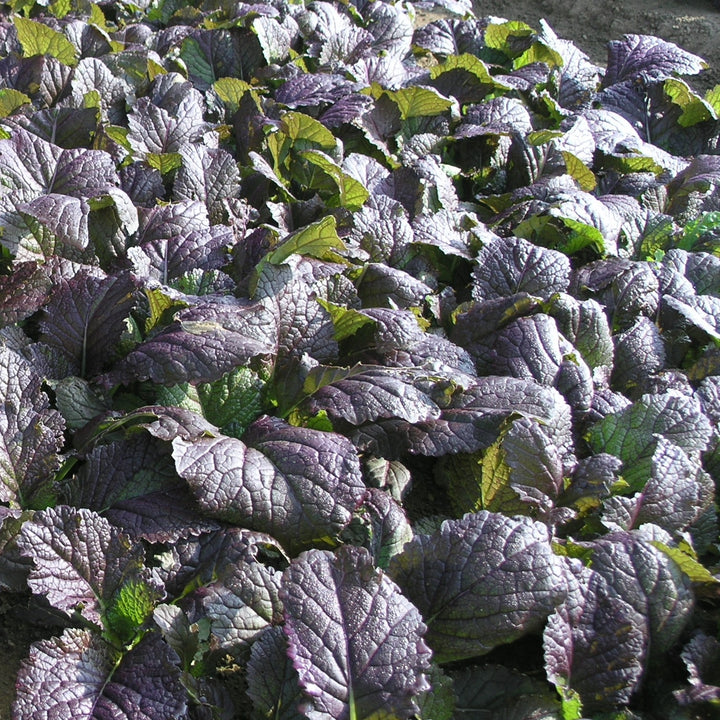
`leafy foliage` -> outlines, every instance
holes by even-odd
[[[720,479],[720,306],[718,90],[699,97],[684,78],[702,71],[705,61],[659,38],[633,34],[610,44],[605,69],[547,26],[474,16],[467,1],[445,3],[447,16],[417,28],[407,3],[377,2],[151,3],[11,0],[0,15],[0,541],[0,589],[24,594],[57,625],[31,647],[18,672],[13,718],[316,718],[449,720],[470,715],[514,718],[697,718],[718,703],[718,527],[715,490]]]

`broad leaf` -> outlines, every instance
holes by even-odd
[[[507,720],[557,720],[561,717],[558,699],[549,690],[547,685],[502,665],[488,665],[478,667],[470,667],[455,671],[451,674],[456,700],[456,712],[479,715],[503,713]]]
[[[52,499],[55,490],[51,487],[55,472],[62,462],[59,453],[63,445],[64,422],[60,414],[50,408],[49,400],[42,388],[42,379],[22,357],[5,346],[0,346],[0,395],[3,399],[0,425],[0,500],[15,507],[45,507]]]
[[[214,641],[221,650],[237,656],[249,648],[271,625],[280,623],[282,616],[282,605],[279,599],[281,574],[264,565],[248,553],[247,557],[237,560],[226,568],[217,581],[204,588],[198,601],[203,613],[210,621]]]
[[[245,365],[254,357],[274,354],[275,348],[263,334],[268,330],[261,325],[267,321],[267,316],[256,303],[239,303],[222,306],[208,305],[179,312],[171,325],[142,343],[118,363],[107,377],[106,382],[115,383],[132,382],[139,379],[150,379],[159,384],[174,385],[183,382],[199,383],[215,381],[234,368]]]
[[[310,697],[312,706],[307,715],[316,720],[344,720],[370,717],[377,713],[391,712],[404,716],[415,711],[414,695],[428,688],[424,674],[429,668],[430,652],[422,638],[425,627],[418,611],[401,593],[389,578],[373,567],[368,552],[349,546],[343,546],[334,554],[317,550],[308,551],[293,562],[283,577],[281,595],[285,609],[289,654],[298,673],[300,685]]]
[[[380,366],[356,366],[352,368],[316,368],[309,373],[304,385],[304,390],[309,396],[306,405],[313,414],[323,409],[332,419],[337,418],[356,426],[383,418],[400,418],[411,423],[438,417],[440,413],[439,407],[420,386],[427,375],[412,369],[396,368],[384,368]]]
[[[442,409],[439,418],[425,422],[421,421],[406,430],[409,446],[413,452],[433,456],[456,452],[472,453],[486,448],[498,438],[506,421],[517,413],[537,420],[560,453],[564,464],[572,462],[571,416],[569,406],[557,391],[530,381],[506,377],[491,376],[478,379],[476,383],[462,392],[456,392],[447,406]]]
[[[687,668],[688,673],[689,687],[674,691],[675,696],[682,705],[693,705],[697,703],[709,703],[716,704],[720,699],[720,679],[717,675],[718,660],[720,659],[720,642],[715,637],[707,635],[701,631],[689,641],[680,655]]]
[[[223,219],[223,199],[237,197],[240,191],[240,175],[236,162],[228,152],[219,148],[210,148],[197,144],[187,144],[178,149],[182,160],[182,166],[175,175],[174,194],[178,200],[197,200],[205,203],[211,224],[216,224]]]
[[[591,557],[592,569],[603,576],[612,590],[640,614],[643,622],[635,622],[645,636],[645,651],[649,657],[661,657],[674,646],[693,611],[694,599],[688,579],[673,560],[635,533],[620,533],[608,534],[593,543]]]
[[[167,444],[141,434],[94,448],[80,469],[63,487],[63,499],[72,505],[96,511],[133,538],[143,538],[153,542],[168,542],[191,532],[206,531],[215,527],[215,523],[198,516],[197,507],[186,485],[177,477]]]
[[[624,473],[624,480],[633,489],[642,483],[642,489],[631,497],[615,496],[606,501],[603,522],[628,530],[645,523],[652,523],[672,533],[683,531],[700,519],[711,505],[714,494],[714,484],[696,461],[692,461],[680,447],[660,436],[648,455],[641,457],[634,466],[629,466]]]
[[[643,396],[631,406],[619,412],[609,415],[590,429],[589,442],[595,452],[605,452],[615,455],[627,463],[633,463],[645,453],[658,434],[680,447],[692,458],[706,449],[710,439],[711,427],[697,400],[672,391],[661,394]]]
[[[627,34],[623,40],[609,42],[608,65],[602,84],[607,86],[640,76],[651,81],[663,80],[678,74],[697,74],[707,66],[706,62],[701,58],[680,48],[675,44],[656,37],[645,35]]]
[[[117,595],[134,583],[146,585],[151,594],[160,595],[160,591],[149,584],[144,564],[144,550],[141,545],[132,543],[128,537],[95,512],[63,505],[36,514],[32,521],[25,523],[18,539],[18,545],[24,555],[33,559],[34,566],[27,582],[35,593],[45,595],[50,604],[70,615],[76,611],[91,622],[112,629],[106,612]]]
[[[56,286],[50,300],[45,306],[40,324],[41,340],[66,355],[76,370],[76,374],[82,377],[91,377],[99,373],[112,359],[122,335],[126,329],[125,323],[134,306],[136,285],[129,273],[105,276],[101,273],[81,270],[75,277]]]
[[[566,291],[569,285],[570,265],[567,256],[555,251],[533,246],[530,242],[519,238],[499,238],[483,247],[476,259],[473,271],[472,297],[477,300],[493,299],[522,292],[548,299],[554,293]]]
[[[52,284],[43,267],[34,261],[15,264],[11,275],[0,275],[0,326],[5,326],[20,322],[36,312],[45,302],[50,292]]]
[[[603,576],[579,564],[572,564],[567,572],[568,582],[567,596],[550,617],[544,632],[545,663],[547,676],[567,701],[579,695],[585,714],[595,711],[610,711],[627,704],[640,682],[643,671],[643,656],[647,637],[642,615],[612,590]]]
[[[72,66],[77,64],[77,51],[64,34],[40,22],[26,18],[15,16],[13,20],[25,57],[31,57],[35,55],[49,55],[56,58],[66,65]]]
[[[227,437],[201,438],[194,442],[177,439],[173,441],[173,454],[178,472],[190,485],[200,506],[213,517],[271,534],[289,547],[301,547],[333,537],[350,521],[352,513],[364,497],[365,490],[356,451],[348,440],[336,434],[290,426],[279,420],[266,417],[256,422],[242,441]]]
[[[102,717],[111,720],[130,720],[141,717],[151,720],[165,720],[169,717],[182,717],[188,710],[188,698],[182,683],[176,655],[157,633],[150,633],[133,649],[122,655],[89,630],[66,629],[61,637],[37,642],[32,645],[29,656],[23,663],[18,674],[18,694],[13,706],[13,716],[19,720],[95,720]]]
[[[252,645],[250,658],[247,665],[248,693],[253,702],[253,707],[256,712],[278,720],[301,720],[307,716],[299,711],[305,696],[299,685],[297,673],[287,652],[287,639],[281,627],[271,627],[266,629]]]
[[[510,518],[500,514],[484,512],[466,515],[462,520],[447,520],[434,535],[418,535],[390,564],[389,573],[420,610],[428,626],[427,640],[441,662],[467,658],[485,654],[497,646],[514,640],[541,627],[556,604],[564,597],[566,586],[564,561],[552,552],[548,528],[527,518]]]

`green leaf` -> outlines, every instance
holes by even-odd
[[[328,203],[328,207],[343,207],[352,212],[360,210],[369,197],[369,193],[359,181],[345,173],[339,165],[324,153],[313,150],[300,152],[301,157],[323,172],[332,182],[337,189],[337,196]]]
[[[75,376],[68,376],[60,380],[52,380],[47,382],[55,393],[55,404],[65,420],[67,426],[74,431],[85,426],[94,418],[108,410],[105,404],[94,391],[85,379]]]
[[[212,86],[221,101],[225,104],[227,109],[230,114],[234,114],[239,107],[244,94],[253,90],[252,86],[248,83],[238,78],[228,77],[223,77],[214,82]]]
[[[417,86],[411,86],[395,91],[386,91],[387,96],[395,102],[398,107],[402,120],[418,117],[427,117],[439,115],[450,109],[453,104],[451,100],[443,96],[434,89]]]
[[[0,117],[7,117],[13,113],[23,105],[31,103],[31,99],[23,93],[14,89],[8,88],[0,89]]]
[[[330,150],[334,149],[336,145],[336,139],[332,132],[321,123],[308,115],[299,112],[291,111],[283,115],[281,121],[281,130],[295,143],[301,143],[304,141],[320,147],[321,149]]]
[[[575,179],[581,189],[587,192],[591,192],[595,189],[597,182],[594,174],[585,164],[585,163],[572,153],[562,150],[562,154],[565,161],[568,174]]]
[[[376,323],[373,319],[356,310],[347,308],[336,304],[318,297],[317,301],[330,315],[333,322],[335,339],[340,342],[352,336],[361,328],[369,324]]]
[[[562,703],[562,712],[563,720],[580,720],[583,718],[582,703],[579,694],[569,687],[563,687],[558,689],[561,695]]]
[[[156,591],[140,580],[132,580],[123,584],[112,600],[110,605],[105,614],[105,619],[110,629],[122,640],[126,642],[132,639],[153,612],[155,604],[158,598]]]
[[[713,87],[706,92],[704,100],[712,107],[715,112],[720,114],[720,84]]]
[[[652,221],[646,229],[642,237],[641,254],[649,260],[654,260],[659,256],[661,261],[665,251],[671,247],[676,235],[676,227],[671,217],[660,215]]]
[[[418,700],[420,720],[452,720],[455,711],[456,701],[452,678],[446,675],[439,666],[433,663],[428,676],[432,689],[420,695]]]
[[[535,32],[528,24],[518,21],[508,21],[501,23],[490,23],[485,30],[485,43],[488,47],[499,50],[509,57],[515,57],[520,54],[523,50],[518,51],[513,49],[511,43],[512,39],[518,40],[535,36]]]
[[[146,156],[146,160],[149,165],[159,171],[163,175],[178,169],[182,166],[182,156],[178,153],[148,153]]]
[[[498,440],[485,451],[469,454],[461,453],[444,458],[443,468],[449,477],[448,493],[454,511],[457,515],[484,510],[509,514],[527,514],[529,508],[519,498],[511,486],[511,471],[506,461],[506,453],[502,446],[502,440]]]
[[[628,174],[638,172],[651,172],[657,175],[661,175],[664,171],[663,167],[650,157],[636,154],[634,155],[624,155],[620,156],[616,155],[607,156],[603,158],[602,163],[607,168],[616,170],[623,174]]]
[[[554,139],[563,137],[564,133],[562,131],[556,130],[545,129],[530,132],[526,137],[527,142],[531,145],[536,146],[542,145],[547,143]]]
[[[49,55],[56,58],[62,63],[69,66],[75,66],[78,61],[76,48],[72,44],[63,34],[39,22],[30,19],[14,16],[13,21],[16,28],[19,40],[23,49],[23,57],[31,57],[39,55]]]
[[[521,55],[514,60],[513,65],[514,69],[518,69],[523,67],[532,63],[541,62],[551,67],[560,67],[564,64],[564,60],[561,54],[544,43],[540,41],[536,41]]]
[[[131,154],[132,152],[132,147],[127,137],[129,132],[129,128],[115,125],[104,125],[104,131],[108,138],[122,147]]]
[[[714,576],[696,559],[692,555],[677,547],[671,547],[658,541],[651,541],[652,545],[672,559],[686,576],[694,583],[711,584],[720,584],[720,580]]]
[[[30,15],[32,11],[35,6],[35,0],[11,0],[9,3],[13,13],[20,13],[26,17]]]
[[[599,229],[576,220],[569,218],[561,218],[562,222],[570,231],[565,242],[558,249],[567,254],[571,255],[587,247],[593,247],[597,252],[602,254],[605,249],[604,237]]]
[[[335,149],[337,142],[335,137],[329,129],[313,118],[302,113],[291,111],[283,115],[278,129],[267,137],[267,146],[273,159],[273,170],[280,177],[284,176],[283,169],[289,167],[289,158],[292,152],[297,153],[308,150],[320,150],[328,152]]]
[[[97,4],[93,3],[90,6],[90,12],[88,20],[89,24],[93,25],[106,33],[110,33],[110,28],[108,28],[106,18],[102,9]]]
[[[344,250],[345,246],[337,233],[336,222],[334,216],[328,216],[318,221],[310,224],[290,236],[275,250],[266,256],[266,261],[275,264],[281,264],[293,254],[303,255],[320,259],[326,259],[338,260],[337,256],[332,250]]]
[[[450,55],[443,63],[433,66],[430,70],[430,77],[433,81],[445,73],[455,70],[465,70],[483,83],[489,84],[493,86],[497,84],[486,65],[481,59],[474,55],[469,53],[465,53],[458,55]]]
[[[50,11],[55,17],[60,19],[66,16],[70,12],[72,8],[72,4],[71,0],[57,0],[51,3],[48,7]]]
[[[225,434],[239,438],[246,428],[263,412],[264,406],[266,383],[250,368],[238,367],[213,383],[202,383],[197,386],[197,393],[201,404],[204,417],[211,423],[221,428]]]
[[[533,216],[519,223],[515,230],[516,235],[532,241],[561,251],[566,254],[571,255],[586,247],[593,247],[601,254],[604,250],[604,239],[602,233],[595,227],[570,218],[543,215],[541,216]]]
[[[718,120],[718,114],[713,106],[695,93],[685,82],[677,78],[670,78],[664,81],[663,89],[665,93],[672,102],[680,107],[683,112],[678,118],[678,123],[685,128],[707,120]]]
[[[309,396],[326,386],[361,374],[366,371],[366,366],[358,365],[350,367],[328,366],[319,366],[314,368],[308,373],[303,385],[303,392]]]
[[[216,80],[215,71],[213,67],[200,47],[199,43],[193,38],[186,38],[183,42],[180,52],[180,56],[187,68],[189,75],[204,82],[208,86],[212,86]]]
[[[720,227],[720,211],[711,211],[703,214],[698,218],[689,222],[684,228],[682,238],[677,247],[691,252],[701,236]]]
[[[145,290],[149,305],[150,314],[145,323],[145,332],[148,333],[160,326],[168,325],[172,319],[172,315],[177,311],[188,307],[188,304],[182,301],[172,299],[159,288]]]
[[[490,23],[485,31],[485,41],[488,46],[501,52],[514,60],[513,67],[517,69],[534,62],[542,62],[550,66],[562,66],[565,62],[560,54],[538,39],[535,31],[525,23],[517,21],[510,21],[502,23]]]
[[[156,401],[159,405],[171,407],[177,407],[189,410],[199,415],[203,415],[203,410],[196,387],[187,382],[176,385],[168,386],[156,385]]]

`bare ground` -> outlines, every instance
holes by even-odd
[[[711,66],[699,76],[687,79],[696,90],[704,90],[720,83],[720,12],[710,0],[655,0],[651,2],[644,0],[512,0],[474,0],[475,13],[479,17],[490,15],[513,20],[522,20],[535,29],[540,18],[545,19],[558,36],[572,41],[596,63],[604,67],[607,63],[607,41],[620,39],[627,33],[658,36],[702,57]]]

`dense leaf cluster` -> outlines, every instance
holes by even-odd
[[[410,5],[384,2],[206,2],[201,4],[12,0],[0,21],[0,589],[30,594],[56,618],[56,630],[32,646],[17,678],[15,719],[373,718],[693,718],[720,702],[716,488],[720,475],[720,260],[716,251],[720,214],[720,89],[700,98],[682,78],[705,68],[703,60],[653,36],[630,35],[611,44],[604,69],[548,27],[474,16],[463,2],[453,3],[447,17],[417,28]]]

